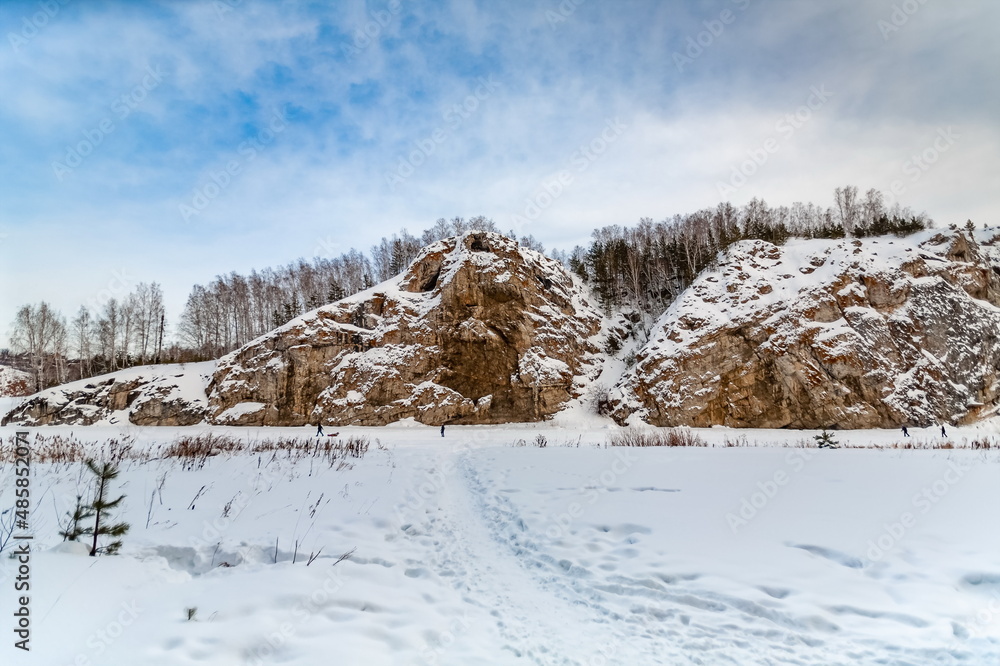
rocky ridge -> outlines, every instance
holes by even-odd
[[[822,427],[865,428],[969,422],[997,414],[1000,391],[1000,268],[986,250],[966,233],[930,231],[905,239],[794,240],[781,247],[760,241],[744,241],[728,249],[714,270],[706,271],[659,320],[633,368],[618,382],[612,393],[614,418],[623,423],[636,417],[654,425],[817,428]]]
[[[164,366],[151,375],[125,371],[47,390],[27,400],[4,419],[25,425],[88,424],[126,419],[139,425],[180,425],[202,421],[226,425],[380,425],[409,418],[428,424],[533,421],[550,416],[578,395],[600,371],[603,318],[561,264],[498,234],[472,232],[427,246],[403,274],[376,287],[302,315],[215,362],[210,378],[164,378],[179,372],[175,366]],[[199,385],[185,400],[168,390],[171,381]]]
[[[1000,236],[955,231],[930,231],[905,238],[793,240],[782,246],[748,240],[732,246],[658,320],[631,368],[601,350],[612,338],[634,350],[638,318],[603,317],[589,301],[585,290],[560,264],[497,234],[473,232],[427,246],[403,274],[378,286],[306,314],[212,363],[130,369],[57,387],[26,398],[3,421],[25,425],[131,422],[140,425],[185,425],[202,422],[229,425],[380,425],[408,418],[427,424],[524,422],[547,418],[596,388],[595,377],[615,385],[601,404],[620,424],[801,428],[860,428],[971,422],[1000,414]]]
[[[206,388],[215,366],[215,361],[203,363],[136,367],[69,383],[40,392],[25,399],[3,419],[3,425],[14,423],[27,426],[50,425],[91,425],[97,423],[130,423],[143,426],[150,425],[183,426],[203,422],[208,405]]]

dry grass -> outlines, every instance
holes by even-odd
[[[973,450],[989,450],[994,447],[986,437],[973,440],[966,445],[957,444],[952,440],[924,440],[907,438],[903,440],[887,443],[878,443],[838,442],[838,448],[860,450],[954,450],[958,449]],[[801,448],[817,448],[816,442],[806,440],[801,440],[795,445]]]
[[[852,449],[897,450],[949,450],[957,448],[951,440],[943,441],[925,440],[917,441],[905,440],[890,443],[867,443],[869,444],[847,442],[839,444],[839,448]]]
[[[727,434],[724,439],[724,448],[744,448],[752,446],[748,441],[746,435],[740,435],[732,440]]]
[[[370,448],[369,438],[353,436],[346,439],[325,438],[312,440],[287,437],[246,441],[226,435],[208,434],[181,437],[165,447],[159,457],[181,459],[184,469],[201,469],[209,458],[220,455],[229,455],[241,453],[282,455],[288,460],[313,459],[328,463],[331,467],[342,464],[348,459],[361,459]]]
[[[523,439],[519,439],[512,443],[511,446],[516,447],[524,447],[529,446],[539,448],[546,448],[548,445],[548,439],[542,434],[540,433],[536,435],[535,439],[529,442]]]
[[[131,437],[114,438],[101,442],[88,442],[80,440],[72,435],[56,435],[46,436],[36,432],[34,439],[29,444],[32,462],[41,463],[79,462],[91,458],[118,464],[125,460],[141,459],[145,457],[135,448],[135,440]],[[0,462],[11,462],[14,458],[17,445],[16,438],[12,436],[0,444]]]
[[[285,437],[246,440],[231,436],[206,433],[192,436],[184,435],[167,444],[148,448],[136,446],[135,438],[127,436],[99,442],[87,442],[70,435],[44,435],[37,433],[29,445],[32,461],[38,463],[66,463],[81,462],[89,458],[119,464],[123,461],[145,462],[161,459],[179,459],[185,469],[201,469],[211,457],[222,455],[273,453],[291,460],[310,459],[325,461],[331,466],[344,464],[348,459],[361,459],[368,451],[371,443],[367,437],[352,436],[346,439],[325,438],[316,440]],[[16,438],[12,437],[0,443],[0,462],[10,462],[15,458]]]
[[[991,443],[987,438],[983,438],[978,440],[973,440],[971,444],[971,448],[975,450],[991,450]]]
[[[629,428],[612,435],[609,441],[609,446],[636,447],[708,447],[707,442],[689,429],[685,428],[643,429]]]

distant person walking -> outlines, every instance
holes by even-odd
[[[325,436],[324,433],[321,423],[319,423],[318,426],[317,430],[316,437],[321,437]]]
[[[910,437],[908,430],[906,425],[902,425],[902,433],[904,437]]]
[[[440,430],[441,436],[442,437],[446,436],[445,435],[445,426],[443,423]]]
[[[941,436],[943,437],[947,437],[946,429],[944,424],[942,424],[941,427]]]

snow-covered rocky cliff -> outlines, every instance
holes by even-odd
[[[600,371],[599,334],[603,319],[561,264],[498,234],[472,232],[426,246],[404,274],[373,288],[304,315],[221,359],[209,390],[212,422],[225,424],[296,425],[311,423],[379,425],[411,417],[423,423],[490,423],[537,420],[557,411]]]
[[[729,248],[715,269],[704,272],[657,322],[635,365],[614,388],[615,416],[621,422],[637,417],[656,425],[812,428],[830,426],[857,428],[971,421],[997,414],[1000,391],[1000,268],[993,257],[966,232],[929,231],[902,239],[793,240],[781,248],[762,241],[743,241]]]
[[[864,428],[970,422],[1000,414],[1000,240],[994,232],[929,231],[906,237],[830,240],[792,240],[782,247],[751,240],[732,245],[658,320],[632,368],[602,352],[607,337],[629,337],[635,321],[603,317],[562,265],[497,234],[472,232],[427,246],[403,274],[366,291],[302,315],[213,363],[131,369],[50,389],[25,399],[3,422],[30,425],[103,423],[125,419],[140,425],[180,425],[204,421],[224,425],[383,424],[409,418],[428,424],[525,422],[547,418],[581,396],[588,386],[615,384],[610,393],[611,414],[621,423],[644,422],[656,425],[813,428],[820,427]]]

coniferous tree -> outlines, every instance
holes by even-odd
[[[67,524],[65,528],[58,533],[63,537],[64,541],[75,541],[80,537],[92,533],[92,528],[85,527],[81,524],[86,520],[94,516],[94,511],[90,506],[83,504],[82,495],[77,495],[74,510],[66,514],[68,518]]]
[[[327,295],[328,302],[333,303],[345,298],[347,294],[344,289],[338,281],[334,280],[330,282],[330,283]]]
[[[820,434],[813,437],[817,442],[818,448],[839,448],[839,443],[834,438],[832,434],[825,429]]]
[[[110,484],[119,474],[118,467],[108,462],[98,464],[92,459],[88,459],[86,464],[91,473],[95,474],[95,497],[89,508],[93,510],[95,523],[91,532],[93,539],[90,556],[95,556],[100,552],[107,554],[116,554],[122,545],[122,541],[118,538],[126,534],[130,527],[126,522],[111,523],[109,513],[119,507],[125,496],[121,495],[117,499],[109,500],[108,495]],[[116,540],[102,547],[98,547],[98,539],[103,536],[111,537]]]

